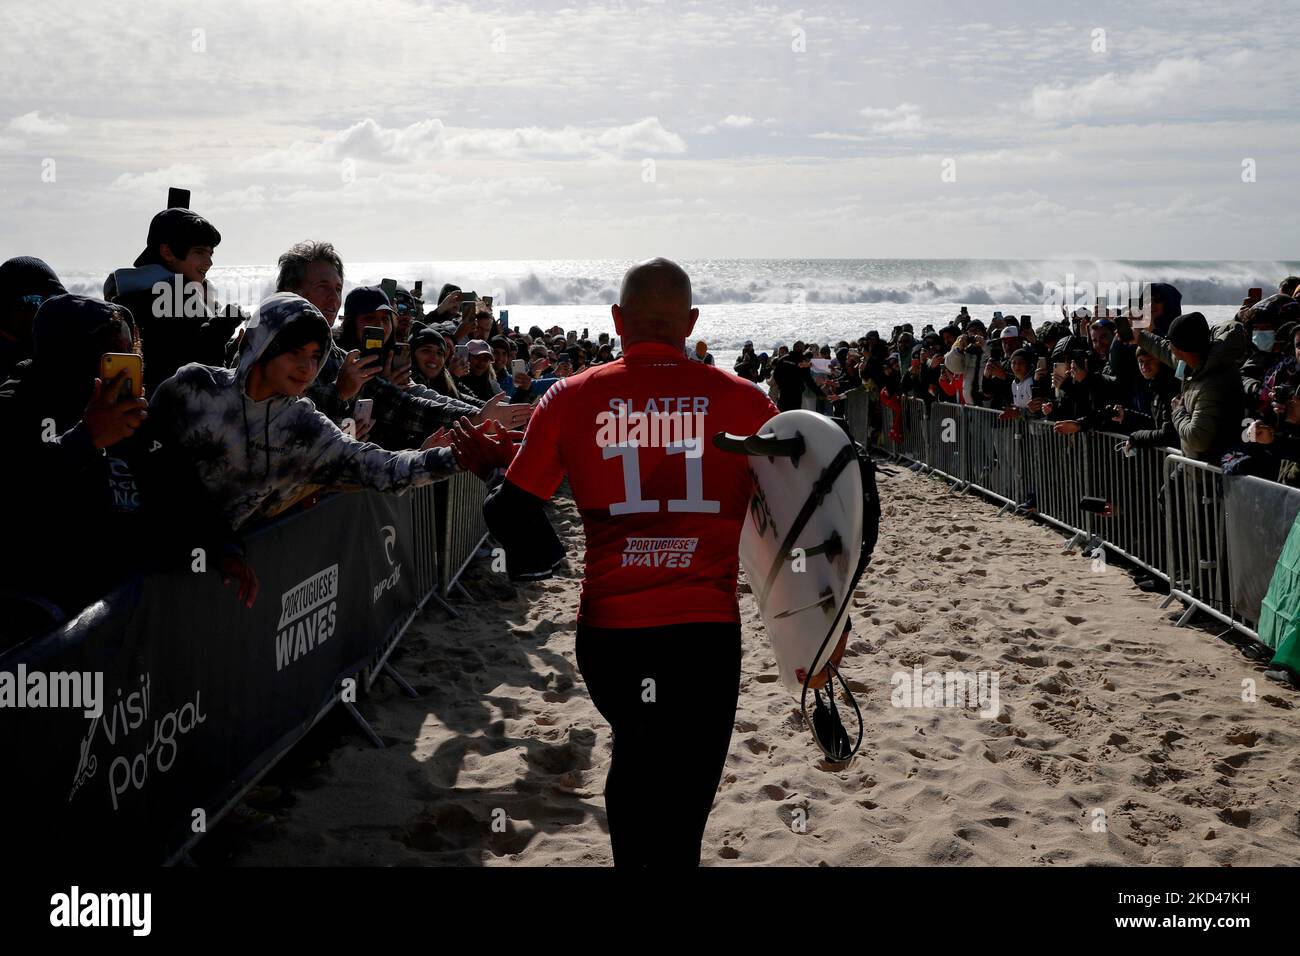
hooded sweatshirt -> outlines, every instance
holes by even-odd
[[[445,448],[394,452],[349,438],[307,398],[280,395],[254,402],[246,393],[250,371],[282,329],[295,319],[319,323],[321,344],[329,346],[329,325],[315,306],[294,293],[277,293],[263,302],[248,323],[237,369],[190,364],[160,386],[151,405],[151,414],[165,433],[184,450],[204,485],[232,528],[239,529],[255,518],[270,516],[300,498],[313,485],[347,485],[400,493],[413,486],[430,483],[458,471],[452,452]]]

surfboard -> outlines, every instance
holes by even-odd
[[[718,435],[713,439],[718,448],[747,455],[755,486],[740,542],[740,558],[772,647],[781,683],[806,705],[807,690],[824,686],[832,676],[828,665],[841,654],[848,629],[852,594],[876,538],[871,533],[864,552],[864,519],[868,517],[858,450],[846,432],[828,417],[801,408],[777,414],[755,436]]]

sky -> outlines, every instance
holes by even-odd
[[[668,2],[610,4],[362,2],[232,0],[164,3],[5,0],[0,15],[0,256],[36,254],[61,267],[110,268],[133,260],[170,184],[193,189],[192,206],[221,230],[218,265],[267,263],[300,238],[331,239],[349,261],[626,257],[1291,259],[1298,258],[1296,196],[1300,180],[1300,20],[1288,2],[1024,2],[932,0],[790,6]]]

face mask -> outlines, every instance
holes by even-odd
[[[1252,341],[1257,349],[1263,351],[1271,351],[1275,341],[1275,332],[1271,330],[1261,330],[1253,333],[1252,337]]]
[[[1180,359],[1175,369],[1175,377],[1180,380],[1186,380],[1188,369],[1187,363],[1183,360]]]

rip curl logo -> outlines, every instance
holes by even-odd
[[[698,545],[698,538],[658,537],[631,537],[626,539],[622,560],[622,566],[689,568]]]
[[[387,561],[392,569],[389,575],[372,586],[372,605],[377,603],[386,591],[393,589],[400,580],[402,565],[394,560],[394,547],[396,543],[397,533],[395,526],[387,525],[380,528],[380,532]]]

